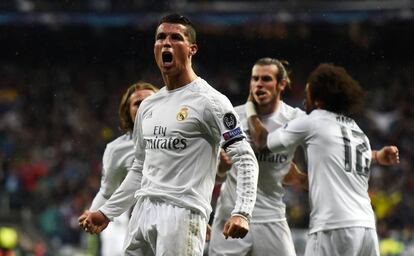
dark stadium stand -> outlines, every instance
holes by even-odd
[[[201,50],[194,63],[197,73],[230,98],[235,106],[247,98],[250,67],[257,58],[267,56],[288,60],[292,71],[293,87],[284,97],[289,104],[301,107],[304,87],[308,73],[321,62],[331,62],[345,66],[369,93],[364,114],[359,120],[360,126],[366,131],[374,149],[387,144],[396,144],[400,149],[401,164],[395,167],[385,168],[376,166],[372,168],[370,193],[377,218],[380,241],[401,243],[405,246],[404,253],[389,255],[414,255],[414,138],[411,133],[414,129],[414,50],[414,36],[413,1],[391,1],[386,5],[381,1],[363,1],[359,10],[348,10],[352,2],[343,0],[341,10],[329,8],[329,1],[304,1],[311,7],[320,9],[307,11],[296,1],[297,7],[282,0],[276,6],[273,1],[261,1],[264,5],[279,7],[276,11],[243,11],[248,1],[159,1],[157,6],[146,4],[142,1],[91,0],[87,1],[66,1],[62,6],[51,0],[5,0],[0,3],[0,129],[0,223],[16,225],[24,233],[21,217],[35,228],[24,237],[36,237],[42,240],[38,243],[25,244],[20,249],[25,253],[43,249],[46,256],[62,250],[62,255],[85,251],[87,236],[78,229],[77,217],[88,205],[99,187],[101,162],[101,156],[106,143],[120,134],[117,113],[119,98],[126,87],[137,80],[145,80],[162,87],[161,80],[153,59],[153,29],[160,15],[171,10],[171,5],[187,5],[185,11],[193,18],[199,32],[198,41]],[[298,256],[302,252],[309,211],[306,192],[288,188],[286,197],[288,219],[297,240]],[[237,5],[240,11],[216,10]],[[288,7],[284,13],[280,7]],[[371,8],[376,5],[384,8]]]

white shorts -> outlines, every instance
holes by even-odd
[[[126,237],[124,246],[125,250],[125,255],[144,256],[154,255],[173,256],[202,256],[205,239],[207,222],[201,213],[164,202],[147,198],[144,198],[135,205],[129,225],[127,239]]]
[[[130,211],[127,211],[118,217],[114,218],[114,221],[109,223],[108,227],[103,231],[102,231],[100,235],[101,241],[101,256],[120,256],[124,255],[123,245],[128,229],[129,215]]]
[[[375,229],[362,227],[353,227],[349,228],[345,228],[324,231],[320,231],[309,235],[304,256],[379,256],[379,249],[378,238]]]
[[[223,230],[226,220],[218,218],[215,218],[212,228],[211,238],[209,246],[209,256],[231,256],[229,255],[240,256],[246,255],[253,256],[265,255],[280,256],[294,256],[296,255],[290,230],[286,221],[282,221],[265,223],[251,223],[249,233],[242,239],[235,239],[229,238],[226,240],[223,235]]]

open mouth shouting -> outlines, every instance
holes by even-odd
[[[166,52],[162,52],[162,62],[164,67],[168,67],[172,66],[173,60],[173,56],[171,52],[165,51]]]
[[[255,93],[257,98],[260,100],[261,100],[265,99],[267,94],[266,95],[266,91],[261,90],[257,90],[259,91],[255,91],[257,92]]]

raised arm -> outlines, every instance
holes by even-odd
[[[394,165],[399,164],[400,160],[399,159],[399,151],[397,147],[397,146],[392,145],[390,146],[384,146],[382,149],[378,150],[373,150],[372,153],[372,159],[373,163],[386,166]]]
[[[245,105],[246,109],[246,114],[248,122],[249,129],[250,131],[250,135],[252,142],[252,146],[255,152],[260,152],[268,149],[266,144],[267,140],[268,132],[259,118],[257,114],[255,105],[252,101],[248,101]]]

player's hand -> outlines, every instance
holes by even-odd
[[[248,221],[244,218],[240,216],[233,216],[225,223],[224,227],[223,236],[224,234],[226,240],[228,237],[235,238],[242,238],[248,233],[249,229],[249,225]]]
[[[248,95],[247,102],[250,101],[254,103],[256,103],[254,98],[253,95],[252,91],[250,90]]]
[[[221,149],[220,154],[220,160],[218,168],[218,172],[221,173],[223,173],[227,171],[231,168],[232,164],[233,164],[230,158],[225,152],[223,149]]]
[[[109,224],[109,220],[103,213],[99,211],[95,212],[90,212],[86,211],[81,215],[78,220],[79,221],[79,225],[87,232],[91,234],[98,234],[104,230],[108,225]],[[84,215],[86,215],[86,219],[85,217]]]
[[[227,176],[227,172],[231,167],[233,163],[232,162],[230,158],[225,152],[223,149],[221,149],[220,154],[219,164],[218,164],[216,176],[216,182],[221,183],[225,181]]]
[[[399,151],[397,147],[395,146],[386,146],[381,149],[382,150],[377,151],[377,155],[376,159],[378,164],[382,165],[386,165],[386,166],[399,164],[400,161],[399,156]]]
[[[85,228],[84,223],[90,212],[89,210],[85,210],[82,214],[83,215],[79,216],[78,220],[79,226],[83,229]]]
[[[210,241],[211,235],[211,226],[208,224],[207,223],[206,236],[205,240],[206,242]]]

